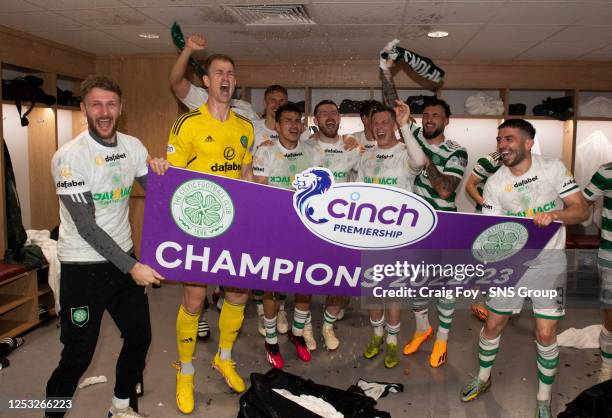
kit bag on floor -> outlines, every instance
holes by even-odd
[[[330,404],[346,418],[391,418],[387,412],[375,410],[376,401],[364,395],[319,384],[277,369],[272,369],[264,375],[257,373],[252,373],[250,377],[252,387],[240,397],[240,409],[237,418],[320,418],[318,415],[275,392],[273,389],[284,389],[297,396],[308,395],[319,398]]]
[[[591,387],[585,390],[581,393],[572,401],[566,405],[566,410],[559,414],[557,418],[612,418],[612,379]]]

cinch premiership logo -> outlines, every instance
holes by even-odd
[[[234,215],[234,206],[229,194],[219,185],[213,181],[202,179],[186,181],[176,189],[171,200],[171,214],[178,227],[189,235],[200,238],[211,238],[222,234],[231,226]]]
[[[472,253],[475,258],[483,262],[497,262],[511,257],[520,251],[526,245],[529,235],[528,231],[524,226],[519,223],[513,222],[503,222],[495,225],[486,229],[474,240],[472,247]]]
[[[435,229],[437,222],[437,215],[434,209],[423,199],[402,189],[381,185],[361,183],[348,183],[334,184],[332,172],[326,168],[316,167],[304,171],[297,175],[293,184],[296,190],[294,197],[294,208],[304,225],[313,233],[326,241],[348,248],[371,250],[398,248],[415,243],[425,238]]]

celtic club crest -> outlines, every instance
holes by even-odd
[[[179,228],[189,235],[200,238],[212,238],[222,234],[231,226],[234,215],[234,206],[229,194],[219,185],[213,181],[202,179],[186,181],[176,189],[171,200],[171,211],[173,219]]]
[[[84,307],[71,308],[71,320],[73,324],[79,327],[83,327],[88,322],[89,318],[89,306],[82,306]]]
[[[481,233],[474,241],[472,247],[472,253],[475,258],[483,262],[497,262],[511,257],[520,251],[525,245],[529,236],[527,229],[521,224],[514,222],[503,222],[488,228]]]

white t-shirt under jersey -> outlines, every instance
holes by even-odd
[[[253,158],[253,171],[256,176],[268,177],[268,184],[287,189],[293,189],[292,185],[295,175],[313,166],[315,155],[315,151],[313,146],[298,140],[296,148],[290,150],[285,148],[278,140],[276,143],[270,146],[263,146],[257,149]]]
[[[336,182],[341,183],[351,181],[358,169],[360,160],[360,154],[358,148],[347,151],[343,141],[340,137],[333,143],[328,143],[318,140],[314,135],[304,142],[308,145],[313,146],[315,151],[315,165],[327,168],[332,171]]]
[[[278,132],[273,129],[269,129],[265,124],[265,119],[254,120],[253,123],[254,132],[253,155],[263,142],[267,141],[278,142],[279,136]]]
[[[536,212],[548,212],[556,210],[562,210],[564,206],[562,199],[574,193],[581,192],[572,174],[559,159],[549,157],[545,157],[532,154],[532,165],[524,175],[515,177],[507,166],[502,166],[487,181],[484,190],[483,214],[505,215],[532,218]],[[545,251],[549,250],[564,250],[566,234],[563,225],[546,245],[537,262],[531,265],[546,263],[563,255],[561,251]]]
[[[54,155],[52,161],[52,172],[58,195],[74,195],[77,200],[81,198],[80,194],[91,191],[95,207],[95,221],[125,252],[133,248],[129,218],[129,199],[134,179],[147,174],[147,150],[137,138],[117,132],[117,146],[105,146],[94,140],[87,130],[63,146]],[[60,200],[60,227],[57,251],[59,260],[63,262],[103,262],[107,260],[88,244],[79,234],[71,216]]]
[[[407,148],[404,143],[399,142],[391,148],[383,149],[377,147],[368,149],[361,157],[357,180],[366,183],[381,184],[400,188],[412,192],[415,177],[418,173],[411,169],[409,165],[409,157]]]
[[[195,110],[208,100],[208,93],[206,89],[190,84],[190,88],[185,98],[178,98],[190,110]],[[232,99],[230,103],[230,106],[234,112],[246,117],[252,121],[260,119],[257,114],[253,109],[251,103],[242,100]]]

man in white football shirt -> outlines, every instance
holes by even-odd
[[[572,175],[559,159],[532,155],[531,150],[534,144],[535,130],[529,122],[521,119],[508,119],[498,127],[497,148],[504,165],[488,179],[484,191],[483,213],[533,218],[534,223],[541,227],[546,227],[556,220],[566,224],[576,224],[588,219],[588,207]],[[537,371],[539,382],[537,397],[536,418],[552,418],[550,404],[552,386],[559,362],[559,352],[556,340],[557,323],[565,314],[566,257],[564,252],[565,244],[565,229],[563,225],[546,245],[543,251],[529,263],[529,268],[513,288],[531,290],[556,290],[557,296],[553,297],[531,296],[535,318],[535,332],[537,352]],[[461,391],[461,399],[465,402],[473,400],[491,387],[491,371],[499,349],[501,335],[511,315],[520,312],[525,298],[518,294],[513,297],[488,297],[487,304],[489,314],[480,335],[479,344],[479,374]]]
[[[279,107],[276,111],[276,130],[279,134],[279,140],[270,146],[263,146],[257,149],[254,156],[253,169],[255,181],[262,184],[266,184],[292,190],[292,184],[296,175],[311,167],[315,158],[315,151],[313,146],[306,142],[299,140],[302,130],[301,111],[295,104],[289,103]],[[277,331],[281,332],[278,326],[278,319],[281,313],[280,306],[282,299],[278,293],[265,292],[263,300],[264,317],[263,322],[265,333],[265,347],[268,362],[275,368],[282,368],[284,364],[278,345]],[[306,338],[312,339],[310,343],[312,348],[313,339],[311,325],[307,328],[310,318],[310,307],[311,295],[295,295],[295,309],[290,338],[296,349],[296,353],[300,359],[307,362],[311,359],[310,350]]]
[[[419,174],[420,170],[411,168],[418,165],[410,158],[407,146],[398,140],[395,135],[396,125],[405,126],[409,121],[409,109],[405,103],[400,102],[394,111],[385,107],[381,104],[375,104],[370,109],[371,129],[376,142],[376,147],[369,148],[362,156],[357,177],[357,181],[368,183],[386,185],[412,191],[415,176]],[[385,351],[384,364],[386,368],[396,367],[400,361],[397,336],[400,330],[400,306],[398,301],[384,301],[385,309],[381,303],[369,303],[369,317],[374,333],[364,352],[364,357],[370,360],[380,353],[383,342],[385,342]],[[383,338],[386,330],[387,336]]]

